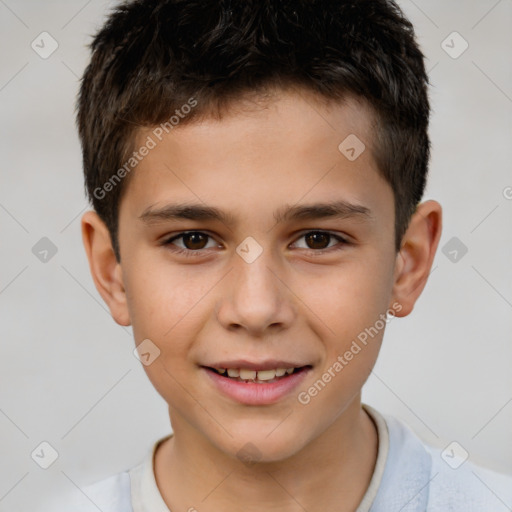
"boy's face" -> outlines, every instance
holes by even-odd
[[[372,137],[369,112],[352,100],[326,108],[304,93],[283,92],[264,108],[233,112],[219,121],[209,120],[176,127],[159,142],[150,131],[139,133],[142,144],[150,134],[158,143],[137,166],[120,205],[119,228],[121,263],[116,270],[123,287],[109,305],[118,323],[132,323],[136,345],[149,338],[161,353],[145,370],[154,386],[168,403],[175,433],[187,432],[208,445],[235,456],[249,442],[258,449],[254,457],[274,461],[293,455],[343,420],[343,416],[360,403],[360,390],[375,363],[384,331],[382,319],[388,309],[397,307],[394,287],[401,260],[394,250],[394,204],[392,188],[379,175],[372,154]],[[215,373],[210,367],[245,369],[299,368],[297,372],[268,383],[244,383]],[[227,217],[222,220],[173,218],[170,207],[183,204],[215,208]],[[340,216],[286,216],[287,210],[342,202],[355,208]],[[358,341],[359,351],[352,344],[367,328],[366,345]],[[168,240],[186,231],[197,231],[196,235]],[[354,134],[367,148],[354,160],[360,150]],[[323,381],[316,393],[307,390],[319,380]],[[348,147],[337,148],[349,136]],[[350,361],[344,355],[353,348]]]

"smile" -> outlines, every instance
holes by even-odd
[[[242,365],[238,367],[231,365],[218,365],[214,367],[204,366],[202,367],[218,391],[236,402],[247,405],[268,405],[280,401],[295,390],[312,368],[312,365],[283,367],[279,365],[274,368],[267,366],[261,369],[255,365],[251,368],[247,368]]]

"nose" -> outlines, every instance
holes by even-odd
[[[226,330],[239,330],[244,329],[253,336],[261,336],[266,334],[270,331],[277,332],[290,327],[295,317],[295,308],[293,304],[293,294],[276,271],[272,270],[273,267],[269,250],[265,250],[254,262],[248,263],[238,256],[234,254],[234,262],[235,268],[227,275],[225,286],[216,307],[218,320]]]

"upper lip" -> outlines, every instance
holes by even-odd
[[[222,361],[202,366],[213,368],[239,369],[258,370],[268,370],[282,368],[286,369],[291,368],[298,368],[309,365],[305,364],[288,361],[280,360],[266,360],[258,362],[250,361],[242,359],[236,359],[238,360]]]

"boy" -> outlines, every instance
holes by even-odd
[[[455,470],[444,463],[438,450],[426,446],[403,424],[361,403],[361,389],[375,363],[387,322],[409,314],[425,285],[441,234],[441,206],[433,200],[421,203],[429,159],[427,77],[412,27],[392,1],[260,0],[228,1],[138,0],[119,7],[94,39],[92,59],[83,79],[77,108],[87,190],[95,209],[82,217],[83,239],[95,284],[118,324],[132,326],[139,356],[151,382],[168,404],[173,434],[157,442],[143,464],[83,489],[82,499],[65,510],[140,511],[395,511],[490,511],[512,506],[512,478],[465,463]]]

